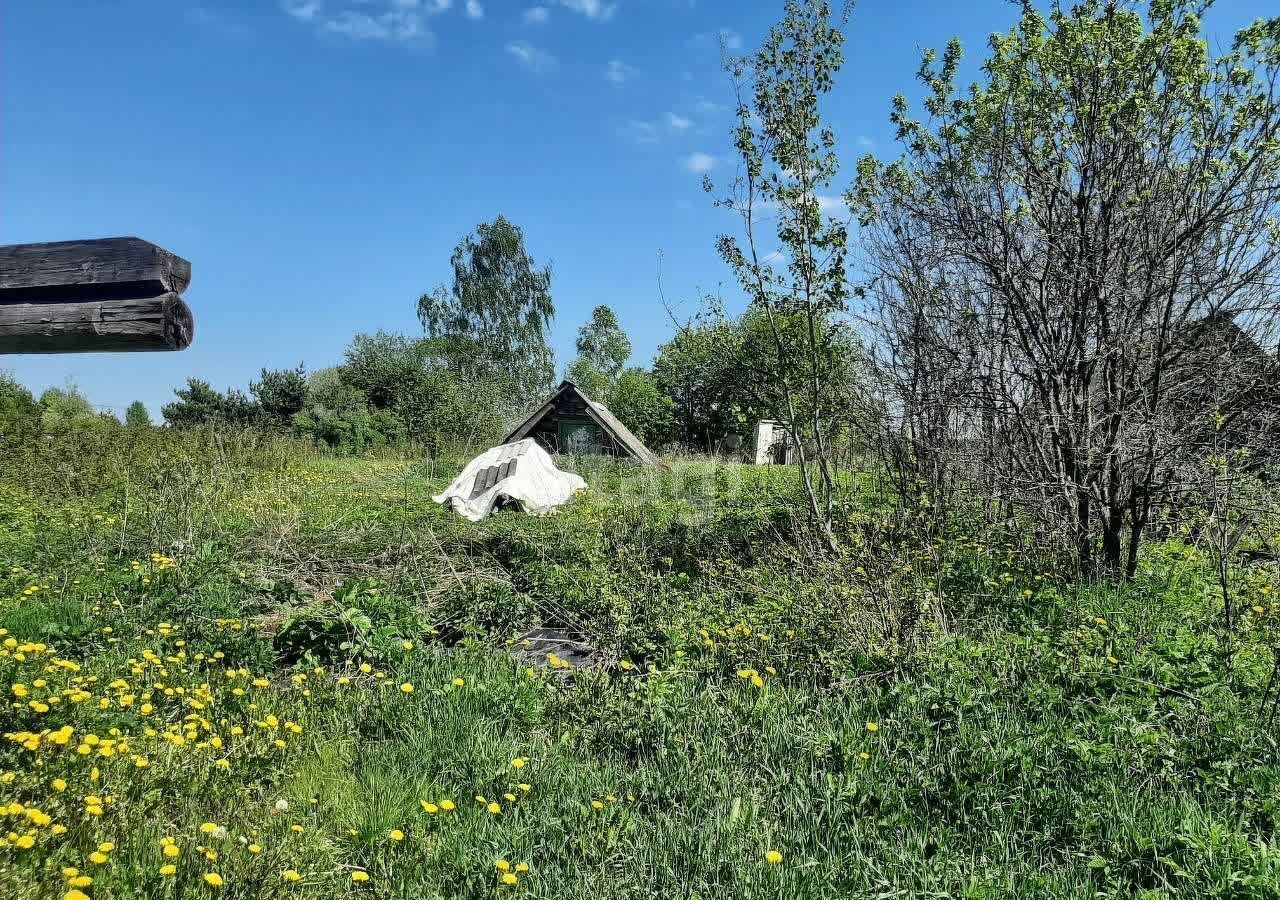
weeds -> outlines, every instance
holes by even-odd
[[[733,499],[734,472],[707,480],[696,460],[670,475],[671,494],[614,491],[627,474],[602,465],[588,494],[546,520],[506,513],[472,525],[429,503],[452,467],[284,453],[280,445],[209,445],[207,437],[146,434],[114,448],[116,480],[73,476],[36,493],[62,445],[7,458],[0,479],[0,735],[0,895],[28,898],[345,896],[552,897],[1280,897],[1275,830],[1280,788],[1273,735],[1276,569],[1266,564],[1236,570],[1230,582],[1241,622],[1232,637],[1233,678],[1222,663],[1219,581],[1213,560],[1175,538],[1152,548],[1127,584],[1075,583],[962,518],[926,545],[882,522],[871,497],[841,556],[806,552],[781,504]],[[581,634],[598,652],[581,668],[520,646],[533,627]],[[690,483],[730,492],[729,503],[689,502]]]

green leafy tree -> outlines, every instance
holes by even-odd
[[[256,403],[241,391],[233,388],[224,394],[211,387],[210,383],[190,377],[185,388],[175,389],[176,400],[162,407],[162,414],[168,424],[177,428],[193,428],[209,426],[250,426],[260,423],[260,411]]]
[[[676,438],[674,412],[674,404],[670,396],[664,393],[655,378],[643,368],[626,368],[619,373],[608,394],[606,402],[609,408],[631,431],[652,448],[671,442]]]
[[[41,409],[30,391],[8,373],[0,370],[0,443],[10,443],[17,447],[28,443],[33,435],[39,431],[41,423]]]
[[[591,319],[579,328],[576,343],[577,357],[567,371],[568,377],[591,396],[604,398],[630,358],[632,349],[631,342],[621,327],[615,313],[606,305],[599,305],[593,310]]]
[[[591,398],[603,401],[611,389],[611,380],[585,357],[577,357],[566,370],[565,377],[571,381]]]
[[[393,409],[372,409],[362,391],[344,381],[341,367],[332,367],[312,373],[307,380],[307,398],[305,408],[291,418],[294,432],[337,449],[356,452],[375,447],[399,445],[405,438],[405,425]]]
[[[39,415],[39,409],[31,391],[19,382],[9,373],[0,370],[0,417],[11,420],[23,417],[34,417]]]
[[[854,200],[864,226],[890,358],[907,362],[890,370],[907,442],[925,455],[982,441],[990,492],[1021,508],[1037,510],[1046,534],[1065,535],[1083,571],[1135,572],[1142,535],[1150,523],[1170,511],[1196,453],[1215,440],[1215,416],[1249,420],[1260,412],[1249,399],[1271,381],[1270,366],[1253,366],[1251,380],[1220,406],[1217,388],[1243,343],[1270,346],[1280,313],[1280,19],[1260,20],[1237,34],[1228,52],[1213,56],[1200,21],[1209,4],[1186,0],[1081,0],[1070,5],[1024,3],[1015,28],[992,37],[982,84],[959,85],[960,43],[926,53],[920,67],[925,113],[917,120],[901,95],[892,104],[903,156],[886,166],[869,156],[860,162]],[[964,378],[921,394],[912,390],[946,365]],[[1219,323],[1244,340],[1215,338]]]
[[[152,421],[149,413],[145,405],[139,400],[135,400],[126,408],[125,417],[125,426],[131,428],[145,428],[152,426]]]
[[[80,420],[99,419],[96,411],[80,389],[73,383],[61,388],[49,388],[41,394],[39,402],[42,412],[42,420],[45,427],[55,427],[68,425]]]
[[[713,304],[695,319],[678,328],[672,339],[659,346],[653,367],[653,377],[662,392],[672,400],[677,442],[692,450],[712,452],[728,434],[742,434],[756,415],[744,380],[752,365],[743,357],[743,332],[736,321],[724,315],[717,305]]]
[[[295,368],[276,370],[262,369],[259,380],[250,384],[250,392],[260,408],[263,420],[269,425],[280,428],[289,427],[295,414],[301,412],[307,403],[308,385],[305,367],[300,364]]]
[[[503,376],[477,374],[470,358],[471,341],[454,337],[415,339],[402,335],[380,332],[373,335],[358,335],[348,349],[340,378],[367,398],[371,409],[393,412],[401,421],[408,435],[425,443],[433,451],[449,443],[469,447],[498,438],[519,398],[512,398],[509,381]]]
[[[524,402],[547,393],[554,383],[555,366],[548,336],[554,314],[550,266],[539,267],[526,250],[523,231],[501,215],[491,223],[481,223],[474,234],[466,236],[455,249],[451,260],[454,274],[452,289],[442,286],[418,299],[418,316],[428,335],[454,344],[447,350],[458,365],[457,374],[466,380],[504,381],[510,396]]]
[[[830,423],[836,398],[831,391],[843,346],[838,339],[850,294],[846,275],[847,225],[841,218],[824,212],[823,197],[840,171],[833,130],[821,120],[820,101],[831,89],[842,63],[844,39],[825,0],[788,0],[783,20],[772,28],[755,54],[728,62],[739,89],[738,122],[734,135],[741,173],[717,203],[741,216],[742,236],[724,235],[717,241],[720,254],[733,271],[753,308],[764,316],[773,346],[768,374],[778,391],[780,419],[797,438],[798,460],[811,515],[832,544],[831,520],[838,482]],[[786,268],[771,262],[770,245]],[[765,221],[773,233],[765,236]]]

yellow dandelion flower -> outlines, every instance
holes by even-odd
[[[287,869],[282,874],[283,880],[290,882],[296,882],[301,880],[301,874],[297,871],[293,869]]]
[[[501,811],[501,806],[497,803],[492,801],[487,804],[486,809],[490,815],[498,815]]]
[[[775,849],[771,849],[766,852],[765,857],[766,861],[771,865],[776,865],[781,863],[783,859],[783,854]]]
[[[519,757],[511,760],[511,766],[518,769],[524,768],[527,763],[528,759],[527,757]]]
[[[877,723],[873,722],[868,722],[865,726],[866,730],[873,733],[878,731],[880,727]]]
[[[404,693],[408,694],[414,692],[414,686],[410,683],[407,682],[400,685],[400,690]]]
[[[159,874],[164,877],[168,877],[173,876],[176,872],[176,866],[172,864],[163,864],[159,870]]]
[[[389,833],[389,839],[395,842],[400,842],[405,839],[405,835],[403,831],[399,829],[392,829]]]
[[[435,804],[425,800],[420,800],[420,804],[423,810],[430,815],[434,815],[439,811],[439,807]]]
[[[441,810],[446,811],[453,811],[456,807],[453,801],[448,799],[440,801],[439,805]]]
[[[362,870],[357,870],[352,872],[351,877],[351,881],[357,883],[361,883],[369,881],[370,877],[368,873]]]
[[[211,872],[203,874],[203,879],[205,883],[214,888],[220,888],[225,883],[221,875],[215,872]]]
[[[510,871],[511,865],[506,859],[500,859],[495,862],[495,866],[499,872],[503,872]]]
[[[465,686],[465,681],[462,677],[458,677],[453,680],[453,685],[458,688]]]

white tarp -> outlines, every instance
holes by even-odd
[[[516,442],[493,447],[471,461],[442,494],[433,497],[434,501],[450,508],[471,521],[478,521],[488,516],[498,504],[517,502],[526,513],[543,516],[566,502],[578,491],[586,488],[586,483],[580,476],[557,469],[548,453],[530,437]]]

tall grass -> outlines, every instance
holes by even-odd
[[[335,458],[280,439],[147,432],[124,441],[68,433],[6,458],[0,476],[0,627],[13,642],[0,657],[0,800],[9,837],[0,848],[0,896],[121,898],[230,896],[541,897],[1280,897],[1276,830],[1280,777],[1262,695],[1274,656],[1277,572],[1264,566],[1237,572],[1238,606],[1248,610],[1225,667],[1211,564],[1175,540],[1154,548],[1129,584],[1075,584],[974,526],[918,543],[884,524],[872,491],[841,558],[807,553],[789,504],[793,474],[689,460],[646,474],[597,459],[577,462],[593,489],[547,519],[507,512],[469,524],[429,501],[463,461]],[[551,629],[586,645],[587,665],[564,668],[523,644],[533,628]],[[65,725],[75,730],[64,748],[50,736]],[[164,857],[160,840],[172,837],[181,855]]]

